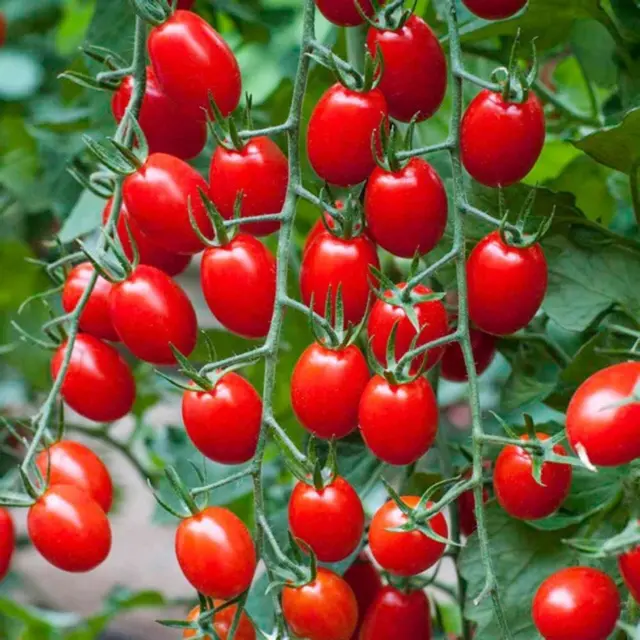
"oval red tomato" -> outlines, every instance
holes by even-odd
[[[356,629],[350,640],[358,640],[361,627],[366,614],[370,606],[374,601],[379,592],[383,587],[380,576],[376,569],[365,554],[361,553],[350,567],[346,571],[344,575],[344,579],[351,588],[356,598],[358,609],[358,621]]]
[[[212,620],[214,629],[218,637],[218,640],[228,640],[229,631],[233,623],[237,610],[237,605],[226,606],[226,607],[216,614]],[[243,611],[240,616],[240,621],[233,637],[233,640],[256,640],[256,633],[253,625],[247,614]],[[200,614],[200,607],[197,606],[192,609],[187,617],[187,621],[196,621]],[[183,633],[183,639],[195,638],[197,634],[195,630],[186,629]],[[214,607],[219,607],[223,605],[223,600],[214,600]],[[201,640],[212,640],[211,636],[207,635]]]
[[[514,15],[519,11],[527,4],[527,0],[463,0],[463,4],[474,14],[486,20],[502,20],[510,17]]]
[[[473,328],[470,328],[470,338],[473,356],[477,374],[480,375],[487,369],[493,360],[496,351],[495,344],[495,338],[491,335]],[[440,364],[440,370],[442,378],[454,382],[464,382],[468,380],[468,376],[461,346],[456,342],[446,346]]]
[[[640,545],[618,557],[618,565],[620,573],[623,578],[626,585],[636,602],[640,602]]]
[[[4,508],[0,508],[0,582],[5,578],[9,571],[15,547],[15,528],[12,517],[9,511]]]
[[[364,20],[358,11],[355,4],[356,0],[315,0],[317,8],[327,20],[339,26],[356,26],[362,24]],[[374,9],[371,0],[358,0],[360,6],[367,16],[371,18],[374,14]],[[383,6],[384,2],[379,0],[378,4]]]

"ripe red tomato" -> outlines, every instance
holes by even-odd
[[[210,247],[203,254],[201,265],[201,287],[208,306],[216,319],[230,331],[248,338],[260,338],[266,336],[269,330],[275,301],[276,277],[276,262],[274,257],[260,241],[248,234],[239,233],[228,244],[218,247]]]
[[[12,517],[8,509],[0,508],[0,582],[5,578],[9,571],[15,547],[15,529]]]
[[[322,218],[318,218],[306,237],[304,242],[303,251],[303,256],[316,239],[317,237],[326,232],[325,224],[323,222]],[[335,223],[332,217],[325,211],[322,215],[326,223],[331,230],[335,229]],[[339,209],[343,208],[342,202],[337,201],[335,206]]]
[[[342,349],[330,349],[314,342],[303,352],[294,369],[291,380],[291,401],[293,409],[302,426],[317,436],[323,438],[342,438],[356,429],[358,425],[358,409],[361,395],[370,378],[369,370],[364,356],[357,346],[351,345]],[[331,397],[331,402],[327,402],[327,397]]]
[[[367,37],[367,46],[370,54],[375,57],[378,47],[382,54],[384,68],[379,87],[387,102],[390,116],[399,121],[408,122],[416,115],[418,121],[425,120],[434,114],[440,106],[445,96],[447,83],[447,65],[445,56],[438,39],[425,21],[416,15],[412,15],[403,26],[396,30],[379,30],[375,28],[370,28]]]
[[[310,117],[307,136],[307,152],[312,167],[320,178],[330,183],[341,186],[351,186],[364,181],[374,168],[375,162],[372,151],[372,141],[388,111],[385,99],[381,91],[377,88],[367,92],[356,92],[338,83],[328,89],[319,100]]]
[[[233,372],[228,372],[222,376],[211,390],[204,391],[195,389],[184,393],[182,403],[182,416],[187,433],[198,450],[209,459],[225,464],[238,464],[246,462],[252,458],[255,453],[260,431],[262,418],[262,401],[254,387],[245,379]]]
[[[574,394],[568,406],[566,417],[566,430],[569,443],[574,450],[583,447],[589,459],[593,464],[603,466],[615,466],[628,463],[640,456],[640,402],[631,399],[640,378],[640,362],[624,362],[602,369],[587,379]]]
[[[308,544],[321,562],[339,562],[355,551],[361,541],[364,530],[364,511],[358,494],[344,478],[337,476],[331,484],[319,491],[314,486],[301,482],[297,483],[292,493],[289,504],[289,526],[294,537]]]
[[[194,218],[203,235],[209,238],[213,235],[212,227],[199,194],[199,188],[209,195],[209,189],[206,182],[195,169],[180,159],[164,154],[157,153],[149,156],[144,165],[136,172],[128,176],[123,183],[123,193],[124,201],[130,216],[151,241],[169,252],[191,254],[197,253],[203,249],[203,244],[192,228],[189,217],[188,204],[190,202]]]
[[[256,552],[251,535],[245,524],[233,513],[226,508],[211,506],[199,513],[183,520],[176,531],[175,548],[177,558],[183,573],[192,586],[206,596],[228,600],[237,596],[250,587],[256,568]]]
[[[35,462],[42,476],[46,478],[49,473],[49,485],[72,485],[85,492],[98,503],[106,513],[111,509],[113,498],[113,484],[108,470],[103,462],[93,451],[83,444],[72,440],[65,440],[56,443],[39,453]]]
[[[362,24],[364,20],[358,11],[355,4],[356,0],[315,0],[318,9],[327,20],[339,26],[356,26]],[[370,0],[358,0],[360,6],[368,17],[374,16],[374,9]],[[383,5],[385,1],[379,1],[378,4]]]
[[[166,95],[179,105],[194,120],[205,120],[205,112],[209,112],[209,94],[211,94],[223,116],[227,116],[238,106],[242,88],[240,70],[235,56],[220,34],[203,19],[193,12],[177,10],[167,21],[151,30],[148,41],[149,56],[158,81]]]
[[[193,5],[195,0],[178,0],[177,3],[177,9],[182,10],[189,10],[191,9]]]
[[[341,577],[325,568],[319,566],[315,581],[302,587],[284,587],[282,594],[282,603],[284,618],[295,635],[310,640],[349,640],[356,627],[358,613],[356,599],[350,587]]]
[[[128,364],[114,348],[89,334],[79,334],[74,343],[71,359],[62,385],[61,394],[66,403],[75,411],[86,418],[100,422],[111,422],[123,417],[132,409],[136,392],[134,379]],[[52,378],[56,378],[63,361],[67,343],[65,342],[56,351],[51,362]]]
[[[402,307],[377,299],[372,307],[367,326],[367,331],[373,353],[379,362],[386,366],[387,345],[393,326],[397,324],[395,339],[395,355],[398,360],[411,349],[411,344],[417,333],[406,313]],[[418,347],[446,335],[449,331],[446,309],[440,300],[433,300],[414,304],[420,330],[415,346]],[[425,355],[414,358],[411,367],[411,372],[415,373],[426,358],[427,368],[435,366],[442,356],[445,347],[437,347],[428,351]],[[433,292],[424,285],[417,285],[413,291],[419,295],[426,295]],[[386,291],[383,296],[389,299],[392,295],[391,291]],[[397,287],[402,290],[407,285],[401,282]]]
[[[116,341],[118,340],[118,336],[113,326],[109,313],[108,299],[112,289],[112,284],[99,275],[88,301],[81,314],[79,326],[81,330],[102,339]],[[75,266],[67,275],[62,293],[62,306],[68,314],[74,310],[87,287],[89,281],[95,270],[90,262],[84,262]]]
[[[547,517],[557,510],[569,493],[572,475],[571,465],[545,461],[542,468],[542,485],[537,483],[532,474],[532,456],[523,448],[512,445],[506,445],[496,459],[493,478],[496,498],[505,511],[515,518],[531,520]],[[556,454],[567,455],[563,445],[557,444],[552,448]],[[543,441],[550,437],[543,433],[537,433],[538,439]],[[521,435],[520,440],[529,441],[528,435]]]
[[[502,20],[510,17],[514,15],[526,5],[527,0],[463,0],[463,4],[474,14],[486,20]]]
[[[159,85],[152,68],[147,66],[147,79],[145,93],[138,121],[145,135],[151,153],[165,153],[186,160],[197,156],[203,149],[207,139],[206,123],[192,118],[183,112],[177,104],[166,96]],[[112,98],[111,107],[115,120],[119,123],[123,118],[132,95],[134,84],[133,76],[126,76]]]
[[[640,602],[640,545],[618,557],[618,565],[620,573],[623,578],[626,585],[636,602]],[[0,576],[2,575],[0,570]]]
[[[383,587],[381,579],[376,569],[365,554],[361,553],[350,567],[346,571],[344,575],[344,579],[354,592],[358,607],[358,621],[356,629],[350,640],[358,640],[361,627],[366,614],[370,606],[376,598],[379,592]]]
[[[393,500],[389,500],[374,514],[369,531],[369,543],[372,554],[378,563],[386,570],[394,574],[404,576],[411,576],[421,573],[436,563],[444,553],[446,545],[428,537],[419,531],[403,532],[395,532],[387,530],[405,524],[408,520],[407,516],[400,510]],[[435,533],[443,537],[448,538],[448,527],[444,516],[440,512],[428,519],[428,524]],[[419,501],[419,496],[402,496],[402,501],[411,508],[415,508]],[[430,501],[426,506],[432,506]]]
[[[487,369],[493,360],[496,351],[495,344],[495,338],[491,335],[473,328],[470,328],[470,340],[477,374],[480,375]],[[440,369],[442,378],[455,382],[464,382],[468,380],[468,376],[465,365],[463,353],[459,343],[456,342],[446,346],[440,364]]]
[[[114,285],[110,299],[110,311],[113,323],[122,341],[137,358],[159,365],[176,363],[176,360],[169,346],[171,344],[187,357],[193,351],[197,338],[197,322],[194,309],[188,297],[175,281],[158,269],[145,265],[139,265],[125,280]]]
[[[537,590],[533,600],[532,614],[535,625],[545,640],[605,640],[613,631],[620,613],[620,598],[613,580],[606,574],[599,570],[588,567],[570,567],[558,571],[546,579]]]
[[[538,311],[546,293],[548,278],[547,263],[541,246],[537,244],[527,248],[520,248],[507,245],[500,236],[499,232],[495,231],[489,234],[474,247],[467,261],[468,299],[470,320],[481,330],[496,335],[508,335],[526,327]]]
[[[432,250],[442,238],[447,223],[447,195],[440,177],[427,162],[419,158],[412,158],[401,170],[394,172],[388,172],[378,167],[374,169],[368,181],[365,194],[364,206],[368,231],[376,243],[394,255],[410,258],[417,254],[422,255]]]
[[[534,93],[530,91],[525,102],[521,104],[506,102],[500,93],[493,92],[485,89],[480,92],[469,105],[463,117],[461,125],[461,158],[466,170],[478,182],[489,187],[508,186],[522,180],[533,168],[543,148],[545,136],[545,123],[542,105]]]
[[[420,590],[413,591],[406,593],[391,586],[386,586],[379,591],[369,608],[361,631],[360,640],[395,640],[401,638],[416,640],[431,640],[431,622],[429,602],[424,592]]]
[[[212,200],[223,217],[228,220],[233,217],[236,198],[242,192],[241,216],[245,217],[279,213],[282,209],[285,199],[289,177],[287,157],[269,137],[261,136],[248,141],[241,150],[229,150],[220,145],[216,149],[210,167],[209,176]],[[277,221],[245,224],[241,230],[256,236],[265,236],[277,230],[280,225]]]
[[[7,23],[5,15],[3,12],[0,12],[0,48],[5,44],[7,32]]]
[[[350,323],[356,324],[363,319],[368,303],[372,295],[371,287],[376,286],[377,281],[370,271],[371,266],[380,267],[379,261],[375,245],[367,236],[363,235],[347,240],[336,237],[326,231],[319,234],[303,255],[300,273],[300,282],[302,301],[309,306],[313,297],[314,310],[323,316],[330,289],[333,309],[335,313],[337,291],[339,287],[344,305],[344,324]]]
[[[217,640],[228,640],[228,634],[237,611],[237,605],[234,604],[226,607],[216,614],[213,619],[213,626],[217,636]],[[246,613],[243,611],[240,617],[240,621],[232,640],[256,640],[256,634],[255,629]],[[200,607],[197,606],[192,609],[187,617],[187,621],[196,621],[200,614]],[[195,638],[197,632],[192,629],[186,629],[183,633],[183,639]],[[214,607],[222,606],[223,600],[214,600]],[[201,640],[212,640],[211,636],[207,635]]]
[[[86,492],[73,485],[56,485],[49,488],[29,509],[27,520],[28,533],[32,543],[38,552],[52,565],[62,570],[70,572],[84,572],[92,570],[103,562],[108,556],[111,546],[111,531],[109,522],[105,513],[99,504]]]
[[[477,530],[477,521],[475,515],[475,498],[473,490],[467,490],[460,495],[457,502],[459,522],[459,527],[462,534],[468,537],[472,535]],[[483,503],[487,502],[489,498],[489,493],[484,486],[482,491]],[[462,475],[467,479],[471,477],[473,471],[469,470]]]

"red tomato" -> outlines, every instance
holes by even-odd
[[[274,307],[276,284],[276,262],[274,257],[260,241],[245,233],[239,233],[228,244],[218,247],[210,247],[204,252],[201,264],[201,287],[208,306],[216,319],[230,331],[248,338],[260,338],[266,336],[269,330]]]
[[[386,366],[387,345],[393,326],[397,324],[395,339],[395,355],[398,360],[411,349],[411,344],[417,333],[406,313],[402,307],[377,299],[372,307],[367,326],[367,331],[373,353],[379,362]],[[446,335],[449,331],[447,314],[444,306],[440,300],[435,300],[414,304],[420,330],[415,346],[418,347]],[[427,369],[436,365],[442,356],[445,347],[437,347],[430,350],[423,356],[414,358],[411,367],[412,374],[416,372],[426,358]],[[424,285],[418,285],[413,289],[417,295],[426,295],[433,292]],[[393,294],[389,291],[385,291],[384,297],[390,298]],[[401,283],[396,286],[402,290],[407,284]]]
[[[526,327],[538,311],[546,293],[548,278],[547,263],[541,246],[537,243],[529,248],[512,247],[504,243],[498,231],[489,234],[474,247],[468,259],[466,269],[467,274],[469,314],[471,320],[480,330],[497,335],[508,335]]]
[[[356,627],[358,613],[356,599],[349,585],[339,576],[325,568],[319,566],[315,581],[302,587],[284,587],[282,594],[282,603],[284,618],[295,635],[310,640],[349,640]]]
[[[180,10],[190,10],[194,4],[194,0],[178,0],[177,3],[177,9]]]
[[[123,417],[132,409],[136,392],[134,379],[129,366],[116,349],[89,334],[79,334],[74,343],[71,359],[62,385],[61,394],[66,403],[76,412],[89,419],[101,422],[111,422]],[[61,367],[66,350],[66,341],[56,351],[51,362],[52,378],[56,378]]]
[[[75,486],[85,492],[98,503],[106,513],[111,509],[113,498],[113,484],[108,470],[103,462],[93,451],[83,444],[72,440],[64,440],[54,444],[40,453],[36,459],[36,464],[44,479],[49,473],[49,482],[50,486],[62,484]]]
[[[62,570],[70,572],[84,572],[92,570],[103,562],[109,554],[111,547],[111,530],[106,514],[98,503],[86,492],[73,485],[56,485],[49,488],[29,509],[27,520],[28,533],[32,543],[38,552],[52,565]]]
[[[396,640],[402,638],[414,640],[431,640],[431,622],[429,602],[423,591],[419,590],[405,593],[391,586],[386,586],[378,592],[377,596],[369,608],[361,631],[360,640]]]
[[[527,4],[527,0],[463,0],[463,4],[474,14],[486,20],[502,20],[510,17],[514,15],[519,11]]]
[[[254,387],[246,380],[234,372],[228,372],[222,376],[211,390],[205,391],[200,390],[186,391],[183,396],[182,405],[182,416],[187,433],[198,450],[209,459],[225,464],[238,464],[246,462],[252,458],[255,453],[262,421],[262,401]]]
[[[194,120],[204,120],[209,108],[209,94],[211,94],[223,116],[227,116],[238,106],[242,88],[240,70],[235,56],[220,34],[204,20],[193,12],[177,10],[167,21],[151,30],[148,41],[149,56],[158,81],[164,92]]]
[[[294,369],[291,380],[291,403],[297,418],[306,429],[321,438],[342,438],[356,429],[358,425],[358,409],[361,395],[370,378],[369,370],[364,356],[357,346],[351,345],[342,349],[330,349],[318,344],[312,344],[303,352]],[[329,396],[331,401],[327,402]]]
[[[242,191],[241,217],[280,213],[283,207],[287,189],[289,175],[287,158],[277,145],[268,137],[262,136],[248,141],[240,151],[225,149],[221,144],[217,148],[211,162],[209,174],[212,201],[225,220],[233,217],[236,198]],[[245,224],[241,230],[256,236],[265,236],[277,230],[280,226],[278,221]]]
[[[473,490],[469,490],[462,493],[457,501],[460,532],[465,536],[469,537],[477,530],[477,521],[475,515],[475,498]],[[484,486],[482,491],[483,503],[487,502],[489,498],[489,493]],[[467,479],[471,477],[473,471],[468,470],[462,476]]]
[[[545,136],[545,123],[542,105],[534,93],[530,91],[525,102],[521,104],[506,102],[500,93],[493,92],[485,89],[480,92],[469,105],[463,117],[461,125],[461,158],[466,170],[478,182],[488,187],[508,186],[522,180],[533,168],[543,148]]]
[[[233,623],[237,610],[237,605],[234,604],[226,607],[214,615],[213,622],[213,626],[219,640],[227,640],[229,631]],[[243,611],[240,617],[240,621],[232,640],[256,640],[256,633],[254,627],[246,613]],[[200,614],[200,607],[196,606],[191,611],[187,617],[187,621],[196,621]],[[196,631],[192,629],[186,629],[183,633],[183,639],[196,638]],[[222,606],[223,600],[214,600],[214,607]],[[206,635],[202,640],[212,640],[210,636]]]
[[[365,615],[381,589],[384,587],[377,571],[366,555],[362,552],[351,566],[347,569],[344,575],[344,579],[354,592],[358,607],[358,623],[351,640],[358,640],[360,631]]]
[[[228,600],[237,596],[250,587],[256,568],[256,553],[253,541],[245,524],[233,513],[226,508],[211,506],[199,513],[183,520],[176,531],[175,548],[177,558],[183,573],[192,586],[206,596]]]
[[[112,288],[112,284],[98,275],[95,285],[81,314],[79,326],[81,330],[103,339],[117,341],[118,336],[110,319],[108,301]],[[84,262],[75,266],[67,275],[62,293],[62,305],[66,313],[70,313],[75,309],[87,286],[95,270],[90,262]]]
[[[455,382],[464,382],[468,380],[468,376],[465,365],[463,353],[459,343],[456,342],[446,346],[440,364],[440,369],[442,378]],[[471,327],[470,332],[471,345],[477,374],[480,375],[487,369],[493,360],[496,350],[494,337]]]
[[[583,447],[589,459],[593,464],[603,466],[615,466],[628,463],[640,456],[640,403],[632,397],[640,379],[640,362],[624,362],[602,369],[587,379],[574,394],[568,406],[566,417],[566,430],[569,443],[574,450]]]
[[[165,153],[185,160],[195,157],[202,151],[207,140],[206,123],[193,119],[164,94],[151,67],[147,67],[147,80],[144,98],[138,121],[145,135],[151,153]],[[115,120],[119,123],[123,118],[132,95],[134,84],[133,76],[126,76],[112,98],[111,107]]]
[[[355,551],[361,541],[364,530],[364,511],[358,494],[344,478],[337,476],[331,484],[319,491],[313,486],[299,481],[293,490],[289,504],[289,525],[293,536],[309,545],[321,562],[339,562]]]
[[[193,351],[197,338],[197,322],[194,309],[188,297],[176,282],[161,270],[145,265],[140,265],[123,281],[114,285],[110,300],[110,309],[112,320],[120,338],[133,354],[140,359],[157,365],[174,364],[176,360],[169,346],[171,344],[187,357]]]
[[[164,154],[157,153],[149,156],[144,165],[135,173],[126,178],[123,185],[123,193],[124,201],[130,216],[151,241],[169,252],[191,254],[197,253],[203,249],[203,244],[191,226],[188,208],[190,202],[194,218],[201,232],[207,237],[212,237],[213,233],[211,224],[199,194],[199,188],[209,195],[209,189],[205,181],[196,170],[180,159]]]
[[[549,577],[540,585],[533,599],[532,615],[536,627],[545,640],[605,640],[613,631],[620,613],[620,598],[613,580],[606,574],[596,569],[588,567],[571,567],[560,570]]]
[[[326,19],[335,24],[341,26],[356,26],[362,24],[364,20],[358,11],[355,4],[356,0],[315,0],[318,9]],[[358,0],[360,6],[368,17],[374,16],[374,9],[370,0]],[[378,4],[383,5],[385,1],[379,1]]]
[[[493,475],[494,489],[498,502],[508,514],[516,518],[531,520],[547,517],[557,510],[569,493],[572,475],[571,465],[545,461],[542,468],[542,485],[537,483],[532,474],[533,463],[531,455],[523,448],[509,444],[503,448],[496,461]],[[563,445],[557,444],[552,448],[556,454],[567,455]],[[543,441],[550,437],[543,433],[537,433],[538,439]],[[521,435],[520,440],[529,441],[528,435]]]
[[[443,555],[446,547],[444,543],[431,539],[419,531],[403,532],[388,531],[388,529],[398,527],[406,523],[408,519],[393,501],[389,499],[375,514],[371,522],[369,533],[369,543],[371,552],[378,563],[386,570],[394,574],[404,576],[411,576],[421,573],[436,563]],[[428,524],[434,532],[444,538],[448,537],[448,528],[447,523],[442,513],[437,513],[428,520]],[[415,508],[419,501],[419,496],[402,496],[402,501],[411,508]],[[432,506],[430,501],[426,506]]]
[[[7,32],[7,23],[5,15],[3,12],[0,12],[0,48],[5,44]]]
[[[317,237],[326,232],[325,224],[323,223],[322,218],[318,218],[306,237],[303,248],[303,257],[309,248],[317,238]],[[335,229],[335,223],[332,217],[327,212],[323,212],[323,217],[330,229]],[[341,202],[336,202],[336,207],[341,209],[343,205]]]
[[[408,122],[416,115],[418,121],[425,120],[434,114],[440,106],[445,96],[447,83],[447,65],[445,56],[438,39],[424,20],[413,14],[403,26],[396,30],[381,30],[370,28],[367,37],[367,46],[370,54],[375,57],[378,47],[381,51],[384,64],[383,74],[379,86],[387,102],[390,116],[399,121]]]
[[[618,567],[626,585],[636,602],[640,602],[640,546],[639,546],[621,555],[618,559]],[[2,575],[0,570],[0,576]]]
[[[351,186],[364,181],[375,167],[375,162],[372,151],[372,140],[377,137],[377,132],[383,119],[389,113],[383,93],[378,89],[360,93],[347,88],[338,83],[328,89],[319,100],[310,117],[307,136],[307,152],[312,167],[319,177],[327,182],[341,186]]]
[[[0,508],[0,582],[5,578],[9,571],[15,547],[15,527],[10,512],[4,508]]]

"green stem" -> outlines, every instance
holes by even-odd
[[[357,71],[362,72],[364,67],[365,49],[367,29],[365,24],[345,29],[346,37],[347,57],[349,62]]]

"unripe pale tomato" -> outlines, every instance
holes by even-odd
[[[216,614],[212,620],[214,629],[219,640],[228,640],[228,634],[237,611],[237,605],[234,604],[226,607]],[[246,613],[243,611],[240,617],[240,621],[233,637],[233,640],[256,640],[256,633],[254,627]],[[200,607],[197,606],[192,609],[187,617],[187,621],[196,621],[200,614]],[[192,629],[186,629],[183,633],[183,639],[195,638],[197,632]],[[214,600],[214,607],[219,607],[223,605],[223,600]],[[211,636],[207,635],[201,640],[212,640]]]
[[[362,24],[364,20],[356,8],[356,0],[315,0],[317,8],[327,20],[339,26],[356,26]],[[374,13],[374,9],[371,0],[358,0],[360,6],[364,12],[368,17],[372,17]],[[379,2],[380,6],[384,4],[384,0]]]
[[[363,621],[368,610],[383,586],[380,576],[376,569],[365,554],[361,553],[350,567],[346,571],[344,575],[344,579],[354,592],[358,607],[358,624],[351,640],[358,640]]]
[[[470,335],[471,346],[477,375],[482,374],[489,366],[493,360],[496,352],[495,343],[495,338],[491,335],[473,328],[470,328]],[[440,369],[442,378],[454,382],[464,382],[468,380],[468,375],[465,364],[462,349],[459,343],[455,342],[446,346],[440,364]]]
[[[0,508],[0,582],[5,578],[9,571],[15,547],[15,528],[12,517],[9,511],[4,508]]]
[[[514,15],[519,11],[527,4],[527,0],[462,0],[464,5],[474,14],[486,20],[502,20],[510,17]]]
[[[618,567],[626,585],[636,602],[640,602],[640,545],[618,557]]]

